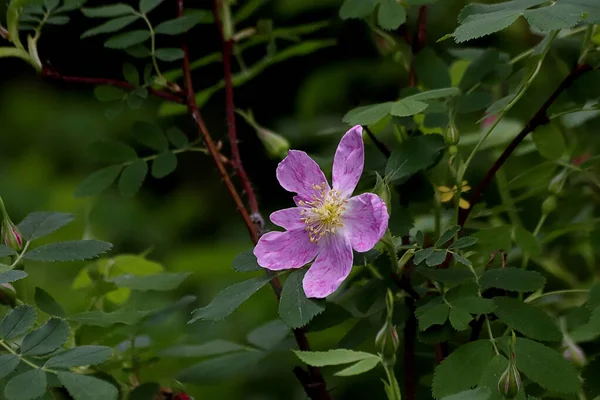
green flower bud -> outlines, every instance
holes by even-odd
[[[375,343],[384,361],[392,366],[396,360],[396,353],[398,349],[399,345],[399,340],[397,332],[395,327],[388,321],[384,325],[376,335]]]
[[[546,198],[542,204],[542,214],[547,215],[551,213],[556,210],[557,206],[557,199],[555,195],[551,195],[547,198]]]
[[[515,398],[518,394],[521,388],[521,379],[520,374],[515,365],[514,366],[514,361],[511,361],[508,367],[505,371],[501,376],[498,382],[498,389],[501,394],[507,399],[511,399]]]
[[[567,172],[568,171],[564,170],[558,174],[551,180],[548,188],[549,192],[555,195],[559,194],[562,190],[567,178]]]
[[[583,368],[586,363],[586,358],[585,354],[581,348],[571,340],[569,340],[564,342],[565,348],[563,352],[563,357],[567,360],[571,362],[575,367],[579,368]]]
[[[376,176],[376,184],[373,190],[373,192],[381,198],[385,202],[389,216],[391,216],[391,193],[390,189],[388,185],[382,177],[378,173]]]
[[[458,144],[459,140],[459,132],[455,125],[453,121],[451,121],[448,126],[444,134],[444,139],[447,145],[454,145]]]
[[[257,129],[257,133],[259,138],[262,142],[266,149],[268,154],[273,158],[279,159],[283,159],[287,154],[290,147],[289,141],[284,137],[276,133],[261,127]]]
[[[448,147],[448,151],[451,156],[453,156],[457,154],[458,152],[458,147],[455,145],[451,145]]]

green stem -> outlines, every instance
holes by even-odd
[[[18,255],[16,258],[9,267],[11,269],[15,268],[22,259],[26,252],[31,242],[29,241],[27,241],[21,252]]]
[[[393,370],[393,365],[386,364],[382,359],[382,364],[385,370],[388,380],[390,391],[386,391],[389,400],[401,400],[402,398],[401,391]]]
[[[542,214],[532,235],[536,238],[539,233],[544,223],[547,218],[548,214]],[[523,269],[527,269],[527,266],[530,259],[530,257],[529,253],[525,253],[523,258],[522,261],[521,268]]]
[[[507,179],[503,169],[501,167],[496,173],[496,181],[499,193],[503,204],[506,206],[508,215],[512,225],[515,226],[522,226],[522,224],[518,214],[516,210],[515,204],[512,198],[508,189]]]
[[[526,299],[525,298],[524,302],[529,303],[534,302],[540,299],[541,298],[549,296],[565,294],[584,294],[589,293],[589,289],[565,289],[563,290],[559,290],[545,293],[538,295],[532,295]]]
[[[581,54],[577,64],[582,64],[586,62],[585,61],[591,48],[593,48],[592,41],[594,30],[594,26],[595,25],[591,24],[587,26],[582,42]]]
[[[201,152],[205,154],[208,154],[208,150],[204,148],[198,147],[190,147],[188,148],[171,150],[170,153],[174,154],[178,154],[186,152]],[[161,154],[154,154],[156,155],[147,156],[140,159],[144,161],[146,162],[151,161],[157,158]],[[125,162],[121,164],[124,167],[130,165],[136,161],[138,160],[136,159],[137,160]]]
[[[30,361],[12,349],[4,340],[0,340],[0,346],[1,346],[7,351],[13,355],[17,357],[24,363],[30,366],[35,369],[41,369],[47,372],[52,373],[56,373],[55,371],[41,367]]]
[[[390,230],[388,229],[383,237],[381,241],[384,245],[387,253],[390,258],[390,262],[392,263],[392,271],[397,272],[399,264],[399,260],[395,248],[394,249],[393,237]]]
[[[156,54],[156,42],[155,33],[152,25],[145,13],[139,13],[138,15],[143,19],[148,27],[151,37],[151,57],[154,68],[157,75],[161,80],[166,81],[166,79],[162,75],[159,68],[156,57],[155,52]]]
[[[488,333],[490,341],[496,354],[499,355],[500,353],[497,347],[494,336],[493,335],[490,323],[488,318],[487,315],[484,315],[485,319],[486,326]]]

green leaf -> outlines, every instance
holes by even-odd
[[[444,250],[434,250],[425,260],[427,265],[431,267],[436,266],[441,264],[445,261],[447,254],[448,253]]]
[[[426,135],[408,138],[394,148],[386,166],[386,175],[388,175],[391,182],[398,184],[405,182],[411,176],[432,166],[437,160],[441,152],[445,147],[443,138],[439,135]]]
[[[443,398],[442,400],[488,400],[492,393],[492,391],[486,387],[478,387],[478,388],[471,390],[461,392],[454,395],[448,396]]]
[[[496,307],[495,314],[505,323],[511,328],[527,336],[540,341],[559,341],[563,338],[560,331],[549,316],[545,312],[538,308],[513,298],[503,297],[496,297],[494,300]]]
[[[133,137],[140,143],[154,150],[160,151],[164,151],[168,150],[168,142],[160,127],[153,123],[146,121],[136,121],[133,126],[132,133]]]
[[[187,137],[178,127],[172,127],[167,130],[166,134],[168,138],[172,145],[179,149],[187,148],[189,146],[189,142]]]
[[[323,351],[300,351],[292,350],[300,360],[309,365],[317,367],[346,364],[369,359],[375,359],[379,361],[379,356],[370,353],[345,349],[333,349],[335,350]]]
[[[115,17],[130,14],[134,14],[135,10],[128,5],[119,3],[111,5],[93,8],[83,8],[82,11],[84,15],[91,18],[102,17]]]
[[[134,149],[130,146],[122,142],[114,140],[102,140],[92,143],[89,148],[89,151],[94,157],[100,161],[110,163],[123,163],[132,161],[138,158]]]
[[[118,390],[111,384],[105,381],[89,376],[67,372],[58,372],[58,378],[62,384],[67,390],[74,400],[116,400],[118,396]]]
[[[460,95],[461,93],[460,89],[452,87],[443,88],[430,90],[412,95],[405,98],[406,99],[422,101],[439,99],[453,97]]]
[[[427,47],[417,53],[414,59],[414,65],[415,71],[420,83],[425,87],[429,89],[446,88],[451,86],[451,80],[446,63],[439,57],[435,53],[431,48]]]
[[[110,102],[118,100],[121,100],[126,97],[127,93],[126,91],[118,87],[111,86],[105,85],[101,85],[94,88],[94,95],[99,101],[106,102]]]
[[[310,322],[312,318],[325,310],[325,306],[324,301],[306,298],[302,283],[306,270],[299,269],[292,272],[287,279],[283,288],[279,305],[279,315],[284,322],[292,328],[299,328],[304,326]]]
[[[93,240],[77,240],[71,241],[59,242],[41,246],[25,254],[24,258],[33,261],[49,262],[60,261],[66,261],[85,260],[95,258],[107,252],[112,248],[112,244],[103,241]]]
[[[83,366],[96,365],[104,362],[111,356],[113,352],[111,348],[104,346],[91,346],[82,346],[67,350],[49,359],[44,365],[45,368],[69,368]]]
[[[0,378],[3,378],[12,373],[17,367],[20,363],[20,359],[18,356],[10,354],[4,354],[0,356]]]
[[[520,11],[515,11],[510,10],[506,11],[499,11],[467,17],[455,31],[452,35],[454,36],[456,42],[459,43],[478,38],[497,32],[506,28],[511,25],[521,16],[522,12]]]
[[[170,174],[177,169],[177,157],[172,152],[168,151],[158,155],[154,160],[152,164],[152,176],[159,179],[164,177]]]
[[[290,329],[286,323],[280,319],[276,319],[260,326],[252,331],[247,336],[248,343],[267,350],[272,349],[281,344],[281,343],[290,333]]]
[[[545,158],[552,161],[557,160],[562,156],[566,149],[566,145],[561,131],[553,124],[548,124],[537,127],[532,133],[533,140],[540,154]]]
[[[492,312],[495,310],[496,306],[493,300],[489,299],[485,299],[480,297],[475,296],[471,296],[452,298],[448,293],[448,300],[453,307],[457,307],[469,312],[469,313],[478,315],[481,314],[487,314]]]
[[[43,370],[36,368],[20,374],[12,378],[6,385],[4,389],[4,395],[7,400],[33,400],[43,396],[46,391],[47,382],[46,378],[46,374]]]
[[[195,26],[200,23],[200,19],[199,19],[197,14],[188,15],[165,21],[159,24],[155,29],[155,34],[178,35],[188,31]]]
[[[487,252],[490,253],[496,250],[503,250],[508,252],[511,248],[511,236],[512,226],[508,225],[487,229],[482,229],[472,235],[478,240],[478,245]]]
[[[434,249],[433,247],[429,247],[418,251],[415,254],[413,260],[415,265],[418,265],[422,263],[427,257],[433,253]]]
[[[494,356],[484,370],[478,384],[478,387],[488,387],[492,392],[492,396],[487,400],[505,400],[504,396],[498,391],[498,383],[502,375],[508,367],[508,360],[503,356],[498,354]],[[520,400],[518,396],[516,400]]]
[[[151,37],[150,32],[146,30],[132,30],[134,31],[125,32],[111,37],[105,41],[104,46],[111,49],[123,49],[137,45],[143,43]]]
[[[531,233],[524,228],[520,226],[515,226],[515,241],[519,246],[524,253],[528,254],[532,257],[537,257],[541,255],[541,246],[536,237]]]
[[[162,48],[156,50],[155,54],[158,59],[162,61],[170,62],[179,60],[184,57],[184,53],[182,49],[176,48]]]
[[[28,276],[29,275],[25,272],[21,270],[9,270],[4,272],[0,272],[0,284],[13,282],[24,278]]]
[[[234,258],[232,266],[233,270],[237,272],[250,272],[264,270],[258,263],[256,258],[253,253],[252,248],[239,254]]]
[[[169,291],[175,289],[180,286],[183,282],[191,273],[183,272],[181,273],[163,273],[144,276],[138,276],[131,274],[121,275],[110,279],[109,281],[114,283],[119,287],[127,288],[140,291]]]
[[[139,5],[139,10],[143,13],[147,13],[151,11],[163,2],[165,0],[140,0]]]
[[[143,59],[141,58],[146,58],[151,56],[151,52],[149,48],[142,44],[137,44],[139,45],[132,46],[125,49],[125,52],[129,55],[133,57]],[[151,83],[151,79],[145,79],[146,84],[147,83]],[[150,73],[152,73],[152,69],[151,68]],[[151,64],[149,64],[152,68],[153,68]],[[148,77],[147,73],[145,76]]]
[[[586,394],[589,398],[595,398],[600,395],[600,380],[597,379],[600,373],[600,357],[596,357],[587,363],[582,372],[583,383],[583,387]],[[2,375],[0,372],[0,376]]]
[[[469,312],[461,308],[457,307],[451,307],[449,314],[449,320],[453,328],[459,331],[466,330],[469,326],[469,324],[473,318]]]
[[[438,399],[470,389],[476,385],[479,381],[483,371],[493,357],[493,352],[491,344],[489,340],[478,340],[461,346],[453,352],[436,368],[433,381],[433,396]]]
[[[578,24],[582,20],[584,13],[580,7],[569,4],[557,3],[550,6],[542,7],[532,10],[528,10],[523,13],[530,25],[543,32],[548,32],[552,30],[557,30],[571,28]]]
[[[35,303],[39,309],[45,312],[50,315],[61,317],[65,317],[66,313],[60,305],[51,295],[41,288],[37,287],[35,289],[34,299]]]
[[[107,313],[96,311],[90,311],[76,314],[69,317],[70,321],[86,325],[105,327],[111,326],[116,324],[135,325],[148,315],[151,313],[148,311],[144,311],[127,308],[122,308],[113,312]]]
[[[546,280],[542,275],[534,271],[529,271],[518,268],[500,268],[488,270],[480,277],[479,282],[480,286],[484,290],[492,287],[511,291],[522,292],[532,292],[544,287]]]
[[[380,0],[378,12],[377,17],[378,25],[382,28],[386,30],[395,30],[401,25],[406,22],[406,12],[402,4],[394,0]]]
[[[132,197],[141,187],[146,177],[148,171],[148,167],[145,160],[139,159],[125,167],[121,176],[118,184],[121,195],[125,197]]]
[[[117,178],[121,171],[122,166],[118,165],[113,165],[94,172],[83,180],[76,189],[74,195],[76,197],[88,197],[97,195],[109,187]]]
[[[393,101],[384,103],[360,107],[354,109],[348,112],[343,118],[343,122],[344,122],[350,125],[370,125],[378,122],[389,114],[390,114]]]
[[[13,249],[5,245],[0,244],[0,257],[14,256],[17,255],[16,251]],[[22,235],[23,234],[21,228],[18,229],[21,231]]]
[[[515,348],[517,368],[523,373],[532,381],[549,390],[562,393],[577,393],[580,387],[580,383],[577,371],[570,363],[563,358],[561,354],[550,348],[542,344],[523,338],[517,338]]]
[[[412,116],[421,112],[427,108],[429,104],[419,101],[406,98],[393,103],[390,110],[390,113],[395,116],[402,117]]]
[[[70,20],[71,19],[67,16],[52,16],[46,19],[46,23],[52,25],[63,25],[67,24]]]
[[[379,365],[380,361],[377,357],[362,360],[358,362],[351,366],[339,371],[333,375],[337,376],[342,376],[342,377],[359,375],[367,372]]]
[[[199,319],[216,321],[221,320],[228,316],[244,302],[271,280],[273,276],[265,275],[265,276],[253,278],[233,285],[225,289],[218,293],[209,305],[195,310],[189,323],[194,322]]]
[[[417,267],[416,272],[430,280],[436,281],[441,283],[452,284],[454,285],[469,282],[474,281],[474,277],[470,270],[459,268],[450,268],[440,269],[421,267]]]
[[[95,27],[86,31],[81,35],[81,39],[93,36],[100,34],[117,32],[135,22],[140,17],[137,15],[127,15],[109,20],[101,25]]]
[[[452,239],[457,232],[461,230],[460,226],[452,226],[452,227],[448,229],[441,234],[439,238],[436,242],[434,247],[439,248],[445,244],[451,239]]]
[[[243,371],[253,370],[256,364],[266,357],[266,352],[256,351],[243,352],[235,353],[209,359],[182,370],[177,376],[177,380],[186,383],[201,384],[218,380],[223,380]]]
[[[434,325],[442,325],[447,321],[450,310],[450,307],[445,303],[429,304],[433,302],[429,303],[416,309],[416,313],[415,314],[418,319],[419,325],[419,329],[423,331]]]
[[[139,72],[138,71],[135,66],[134,66],[130,63],[125,63],[122,68],[122,72],[124,77],[127,82],[134,86],[139,86],[140,78]]]
[[[474,60],[470,63],[461,80],[459,86],[461,90],[466,92],[469,89],[478,84],[486,77],[492,73],[498,64],[500,56],[496,50],[486,50]]]
[[[448,248],[449,250],[460,249],[472,246],[473,245],[477,242],[477,238],[473,237],[466,236],[460,238],[451,244]]]
[[[43,355],[51,352],[59,348],[67,342],[70,332],[69,326],[64,320],[57,318],[50,318],[44,325],[25,336],[20,346],[21,354],[29,356]]]
[[[35,324],[36,316],[34,308],[28,305],[20,305],[5,315],[0,325],[0,334],[3,339],[10,340],[21,336],[28,332]]]
[[[341,19],[360,18],[367,16],[372,13],[377,3],[375,0],[345,0],[341,8],[340,7],[339,15]]]
[[[61,228],[74,220],[74,216],[68,213],[54,212],[32,212],[18,225],[18,228],[24,238],[29,241],[41,238]]]
[[[161,350],[158,355],[162,357],[188,358],[201,357],[224,354],[248,350],[249,349],[238,344],[220,339],[217,339],[206,343],[198,345],[177,345]]]

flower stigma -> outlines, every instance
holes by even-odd
[[[321,185],[313,184],[312,187],[316,192],[309,201],[299,201],[298,205],[302,207],[301,215],[301,219],[306,225],[305,229],[308,233],[310,242],[314,243],[318,243],[321,238],[328,234],[335,234],[336,230],[343,227],[342,218],[347,200],[341,197],[341,192],[337,190],[329,190],[326,183],[322,183]]]

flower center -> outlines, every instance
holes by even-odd
[[[316,193],[312,196],[312,200],[298,202],[299,206],[303,207],[301,214],[301,219],[306,225],[306,230],[312,243],[317,243],[324,235],[336,233],[336,229],[343,227],[342,219],[341,218],[345,210],[346,199],[341,198],[341,191],[327,189],[326,183],[319,185],[313,184],[312,186]]]

